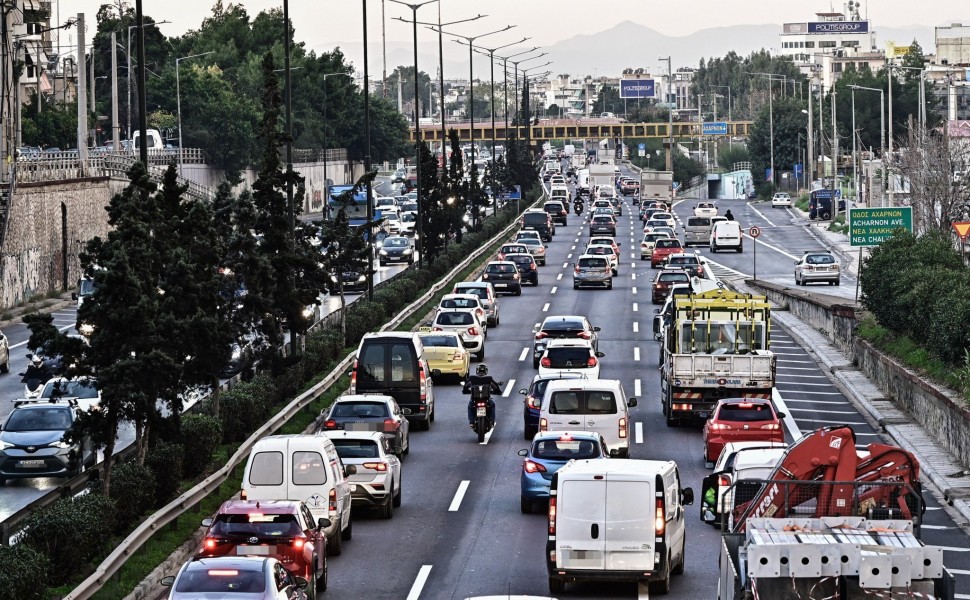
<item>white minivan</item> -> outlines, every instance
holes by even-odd
[[[551,482],[546,555],[550,594],[563,594],[567,583],[587,580],[649,582],[652,591],[663,595],[670,590],[671,574],[682,574],[684,570],[686,538],[684,506],[693,504],[693,489],[681,487],[679,471],[674,461],[637,460],[621,461],[593,459],[572,461],[557,471]]]
[[[742,231],[739,223],[736,221],[724,220],[715,222],[711,231],[709,242],[709,249],[713,253],[723,250],[733,250],[739,253],[743,252],[743,244]]]
[[[542,399],[539,418],[539,431],[563,431],[580,429],[600,433],[605,440],[610,456],[624,458],[629,456],[629,408],[637,405],[636,397],[627,398],[622,385],[618,380],[606,379],[564,379],[549,381]]]
[[[250,454],[243,476],[241,497],[245,500],[289,500],[306,502],[315,521],[327,517],[332,525],[324,530],[327,540],[327,554],[335,556],[342,552],[342,541],[352,539],[351,504],[351,486],[345,478],[356,473],[356,465],[344,466],[331,439],[324,433],[310,435],[286,435],[268,436],[256,442]]]

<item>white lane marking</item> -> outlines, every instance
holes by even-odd
[[[573,241],[577,243],[579,242],[579,238],[577,238]]]
[[[433,565],[422,565],[406,599],[407,600],[418,600],[425,584],[430,574]]]
[[[634,347],[634,361],[639,361],[640,359],[640,351],[639,347]]]
[[[650,596],[649,591],[649,583],[645,582],[638,582],[637,587],[637,600],[649,600]]]
[[[920,524],[921,529],[943,530],[956,529],[952,526],[938,525],[932,525]],[[966,575],[970,575],[970,570],[965,570],[947,569],[952,573]]]
[[[449,512],[454,512],[458,511],[464,496],[470,484],[470,480],[463,480],[459,485],[455,495],[448,509]]]
[[[632,280],[636,280],[636,275],[635,273],[631,273],[631,278]]]
[[[560,273],[557,276],[557,281],[561,280],[563,275],[564,274]]]
[[[846,401],[833,401],[805,399],[792,399],[790,398],[785,401],[790,404],[797,403],[801,403],[813,405],[817,404],[832,405],[846,406]]]
[[[784,423],[793,439],[797,440],[801,437],[802,433],[790,411],[788,409],[782,397],[777,388],[772,388],[772,398],[776,408],[780,412],[785,413]]]
[[[806,412],[814,414],[839,414],[848,415],[859,414],[855,411],[843,411],[825,410],[821,410],[814,408],[789,408],[789,411],[794,412]]]
[[[550,303],[545,303],[542,309],[542,312],[546,312],[548,311],[550,307]]]
[[[567,268],[568,266],[568,262],[564,262],[563,264],[563,268]]]
[[[634,321],[633,324],[633,332],[636,333],[638,332],[639,328],[638,326],[638,322]]]
[[[572,257],[572,253],[568,253],[570,254],[567,254],[567,259],[571,259]]]
[[[19,347],[24,346],[28,343],[29,339],[22,342],[9,346],[7,350],[11,350]],[[59,331],[63,332],[74,327],[74,324],[59,328]]]
[[[643,443],[643,429],[642,422],[635,422],[635,443],[639,444]]]
[[[635,253],[631,252],[630,255],[631,258],[636,258],[636,257]]]
[[[529,347],[524,347],[518,359],[520,362],[525,360],[526,357],[529,351]]]
[[[634,285],[634,287],[632,287],[632,294],[635,295],[637,294],[637,289]]]
[[[556,287],[558,286],[554,286],[551,290],[550,292],[551,294],[555,294],[558,288]]]
[[[633,312],[638,312],[638,304],[634,302],[632,308]]]
[[[744,233],[744,237],[752,240],[752,243],[756,243],[776,251],[793,260],[798,260],[800,257],[792,254],[778,247],[756,239],[750,237],[748,234]]]
[[[637,265],[636,261],[631,263],[631,268],[635,268]]]
[[[750,208],[770,225],[773,227],[776,225],[769,219],[760,211],[752,204],[748,204]]]
[[[503,392],[502,397],[507,398],[511,392],[513,388],[515,383],[515,379],[511,379],[507,382],[505,390]]]
[[[640,397],[642,392],[641,391],[641,378],[640,380],[639,378],[634,380],[634,397]]]
[[[574,244],[571,248],[571,250],[575,250],[576,248],[576,247]]]

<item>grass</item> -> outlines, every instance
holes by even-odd
[[[878,324],[872,316],[868,316],[860,322],[857,331],[859,336],[881,351],[897,360],[907,367],[927,377],[931,380],[956,390],[965,400],[970,401],[970,359],[961,367],[956,369],[943,361],[908,337],[897,334]]]
[[[844,214],[840,214],[828,225],[828,230],[837,233],[845,233],[848,231],[848,227],[846,223],[846,218]]]
[[[809,194],[802,194],[796,199],[794,203],[796,208],[797,208],[803,212],[808,212],[809,208]]]

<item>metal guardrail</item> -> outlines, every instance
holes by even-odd
[[[120,543],[104,560],[89,577],[67,595],[63,600],[84,600],[94,595],[124,565],[126,561],[146,543],[156,531],[196,505],[229,478],[232,471],[248,456],[251,449],[259,439],[280,429],[286,422],[328,390],[346,371],[355,358],[352,352],[346,357],[320,382],[293,400],[242,443],[226,464],[193,488],[185,492],[145,520]],[[513,220],[508,226],[476,250],[441,279],[427,292],[404,309],[380,329],[384,331],[397,327],[438,293],[454,277],[483,254],[491,246],[510,233],[518,224],[518,220]]]
[[[325,156],[327,161],[334,162],[347,161],[347,150],[344,148],[329,148],[327,149],[292,149],[294,163],[323,162]]]

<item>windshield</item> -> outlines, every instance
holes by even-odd
[[[473,309],[479,307],[479,300],[477,298],[444,298],[441,303],[441,308],[458,308]]]
[[[516,254],[508,256],[508,260],[514,262],[520,266],[532,264],[534,261],[530,255],[526,254]]]
[[[504,254],[519,253],[526,252],[527,248],[521,244],[517,244],[515,245],[506,245],[502,247],[501,252]]]
[[[79,296],[87,296],[91,295],[95,291],[97,287],[93,279],[89,279],[85,278],[80,281]]]
[[[334,407],[330,416],[334,418],[383,418],[389,416],[386,403],[380,402],[338,402]]]
[[[72,423],[72,416],[69,408],[62,406],[45,408],[33,408],[14,410],[9,416],[3,427],[4,431],[13,432],[44,431],[64,431],[70,428]]]
[[[559,440],[544,440],[533,443],[532,456],[536,458],[567,461],[574,459],[589,459],[601,457],[597,443],[591,440],[557,439]]]
[[[210,536],[245,536],[274,537],[292,537],[303,533],[294,514],[267,514],[263,508],[258,512],[243,514],[222,514],[218,515],[210,530]]]
[[[669,258],[667,264],[670,265],[697,265],[700,263],[696,257],[688,256],[682,257],[673,257]]]
[[[445,336],[447,335],[422,335],[421,338],[422,342],[425,347],[459,347],[459,345],[457,337],[453,335]]]
[[[402,238],[386,238],[383,243],[383,247],[388,248],[405,248],[409,247],[409,240]]]
[[[834,264],[835,262],[834,258],[829,255],[810,255],[806,257],[805,262],[808,264],[816,265],[825,264]]]
[[[45,386],[41,394],[41,398],[64,397],[86,399],[98,399],[98,392],[96,386],[93,380],[73,380],[69,381],[59,380],[50,380]]]
[[[236,568],[230,569],[202,568],[188,569],[179,576],[176,586],[175,591],[179,593],[196,594],[218,594],[222,597],[229,594],[261,594],[265,592],[266,582],[262,570]]]
[[[691,352],[693,348],[698,352],[712,354],[745,354],[754,350],[759,350],[765,347],[764,340],[765,332],[763,323],[741,323],[740,330],[735,322],[723,322],[695,321],[693,329],[690,323],[686,323],[682,326],[681,343],[681,352]]]
[[[374,440],[365,440],[343,439],[337,438],[333,439],[338,455],[341,459],[360,458],[380,458],[378,445]]]

